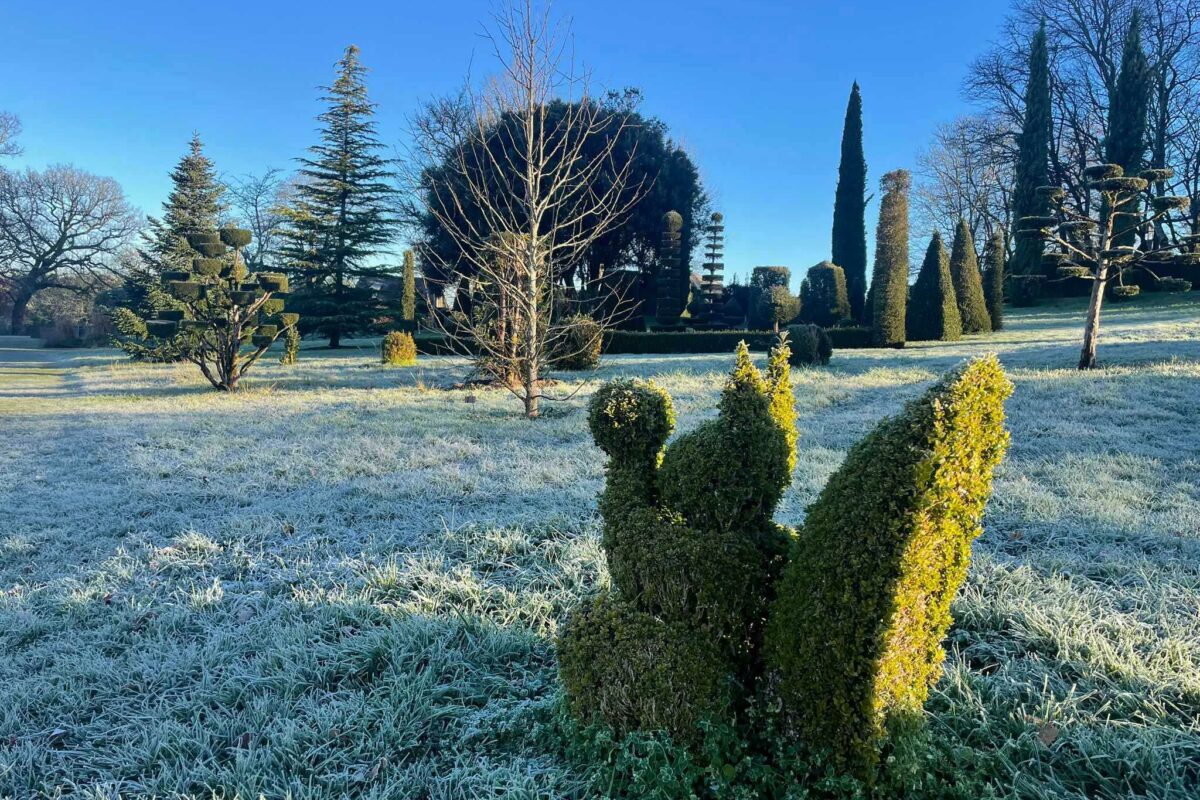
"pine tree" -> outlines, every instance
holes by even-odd
[[[871,321],[873,342],[877,347],[903,347],[905,343],[906,314],[909,261],[909,205],[908,194],[911,184],[909,173],[904,170],[897,170],[884,175],[881,181],[882,198],[876,237],[876,249],[871,288],[872,302]]]
[[[867,259],[865,211],[866,207],[866,167],[863,144],[862,105],[859,87],[855,81],[847,106],[841,148],[838,185],[836,190],[832,232],[832,262],[843,268],[845,275],[852,318],[861,323],[864,319]]]
[[[962,333],[991,332],[991,322],[984,294],[983,287],[972,235],[965,219],[960,219],[955,234],[950,262],[950,270],[962,327]]]
[[[1003,316],[1005,265],[1004,238],[1000,232],[996,232],[989,241],[985,250],[984,263],[984,292],[992,330],[999,331],[1003,326]]]
[[[917,279],[913,286],[907,310],[907,339],[914,341],[953,341],[960,338],[962,329],[949,263],[949,258],[939,233],[934,231]]]
[[[1044,22],[1032,38],[1029,59],[1029,75],[1025,93],[1025,111],[1022,130],[1017,141],[1018,149],[1013,204],[1014,219],[1044,215],[1046,202],[1037,195],[1037,188],[1048,184],[1049,152],[1051,121],[1049,70],[1045,27]],[[1043,244],[1039,239],[1018,237],[1009,269],[1011,298],[1016,305],[1030,305],[1035,302],[1040,290]]]
[[[416,308],[415,273],[415,260],[413,251],[408,250],[404,253],[403,266],[403,279],[401,309],[401,315],[405,330],[411,332],[415,330]]]
[[[160,276],[165,272],[190,270],[193,259],[201,256],[189,243],[187,236],[198,233],[214,233],[225,206],[222,201],[224,190],[213,164],[203,151],[203,144],[198,134],[193,134],[187,153],[170,173],[172,188],[164,205],[162,218],[150,218],[138,255],[137,264],[132,267],[123,287],[124,300],[112,319],[119,333],[115,343],[137,360],[176,361],[185,356],[179,349],[180,341],[147,339],[143,320],[155,317],[161,311],[182,308],[181,304],[164,289]]]
[[[378,154],[383,147],[377,136],[373,118],[375,105],[369,101],[365,81],[366,68],[359,61],[359,48],[351,45],[338,63],[338,76],[322,98],[329,108],[317,118],[322,124],[320,143],[310,148],[311,157],[302,158],[296,205],[288,210],[283,255],[292,270],[297,288],[294,306],[302,315],[304,330],[316,331],[328,338],[330,347],[339,347],[344,336],[374,330],[386,310],[375,288],[363,279],[387,276],[389,270],[372,264],[393,239],[394,221],[388,209],[393,190],[390,184],[391,162]]]
[[[1136,176],[1143,170],[1146,145],[1146,128],[1151,88],[1152,72],[1141,44],[1141,27],[1140,14],[1136,8],[1131,17],[1130,24],[1125,40],[1117,83],[1110,100],[1106,137],[1104,141],[1106,163],[1121,165],[1126,176]],[[1116,236],[1113,243],[1117,247],[1134,245],[1136,232],[1127,222],[1138,217],[1140,205],[1135,199],[1116,216],[1117,230],[1126,229],[1124,235]]]

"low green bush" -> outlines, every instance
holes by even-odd
[[[790,325],[787,330],[790,353],[790,364],[794,366],[827,365],[832,355],[833,349],[831,338],[826,330],[816,325]]]
[[[381,359],[383,364],[393,366],[410,366],[416,363],[417,357],[417,350],[415,342],[411,334],[399,331],[392,331],[385,336],[381,344]]]
[[[552,343],[551,366],[555,369],[570,371],[588,371],[597,369],[600,363],[603,340],[603,328],[598,322],[584,314],[577,314],[566,320],[560,337]]]
[[[1164,277],[1159,282],[1158,286],[1161,291],[1168,292],[1189,292],[1192,288],[1192,282],[1184,279],[1171,277]]]
[[[1138,296],[1141,291],[1140,286],[1131,284],[1129,285],[1116,285],[1110,286],[1109,290],[1110,298],[1114,301],[1118,301],[1128,300]]]
[[[801,741],[830,749],[839,766],[869,780],[886,731],[893,723],[920,718],[929,689],[940,675],[944,654],[941,644],[951,622],[950,603],[966,576],[972,542],[981,532],[980,521],[991,490],[992,475],[1008,445],[1002,405],[1013,389],[995,356],[977,359],[952,372],[895,418],[886,419],[854,447],[808,511],[772,607],[766,641],[766,659],[776,677],[784,710]]]

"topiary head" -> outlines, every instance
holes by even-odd
[[[719,404],[722,417],[739,418],[747,415],[758,416],[766,413],[768,405],[768,394],[767,385],[751,358],[748,346],[744,340],[739,343],[735,352],[735,365],[726,381]]]
[[[252,238],[252,234],[249,230],[231,227],[227,227],[219,231],[220,240],[226,245],[232,248],[243,248],[250,244]]]
[[[675,414],[671,397],[665,390],[651,381],[634,379],[612,381],[601,387],[595,394],[589,404],[588,422],[590,430],[597,445],[612,458],[643,460],[657,458],[674,428]]]

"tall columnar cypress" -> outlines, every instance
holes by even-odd
[[[1025,110],[1022,130],[1017,140],[1018,149],[1013,204],[1014,218],[1041,216],[1045,211],[1045,202],[1036,194],[1037,187],[1049,185],[1049,146],[1051,134],[1051,110],[1048,59],[1044,22],[1031,40],[1029,60],[1029,75],[1025,93]],[[1009,269],[1011,300],[1018,305],[1031,305],[1038,297],[1041,282],[1043,245],[1041,239],[1017,237]]]
[[[389,275],[389,271],[372,264],[393,238],[394,221],[388,209],[393,192],[391,162],[378,154],[385,146],[378,140],[373,116],[375,105],[369,101],[365,79],[366,68],[359,62],[359,48],[350,45],[338,63],[338,77],[323,97],[328,109],[317,118],[322,123],[320,143],[310,148],[310,157],[301,159],[303,180],[298,184],[296,206],[289,210],[283,251],[298,284],[294,306],[302,314],[302,326],[328,338],[330,347],[339,347],[343,336],[374,330],[376,320],[386,312],[376,290],[362,279]]]
[[[843,268],[845,275],[852,318],[861,323],[865,316],[867,253],[865,212],[866,206],[866,183],[867,171],[863,146],[862,104],[859,87],[855,81],[849,98],[844,124],[838,182],[835,198],[832,233],[832,262]]]
[[[913,341],[952,341],[960,338],[962,329],[954,287],[950,272],[949,259],[940,234],[934,231],[920,271],[913,287],[907,310],[907,338]]]
[[[401,316],[405,329],[411,332],[415,328],[416,310],[415,269],[415,260],[413,251],[409,250],[404,252],[403,267],[403,278],[401,308]]]
[[[877,347],[903,347],[906,340],[906,313],[909,260],[909,203],[908,194],[911,184],[910,174],[904,170],[897,170],[884,175],[881,180],[882,197],[876,236],[876,249],[871,288],[872,311],[871,316],[872,340]]]
[[[960,219],[956,229],[950,261],[950,269],[963,333],[991,332],[991,322],[986,302],[972,235],[965,220]]]
[[[1005,255],[1004,240],[1001,232],[995,232],[986,246],[984,258],[984,292],[992,330],[999,331],[1003,326],[1003,314],[1005,271]]]
[[[1131,17],[1130,24],[1124,43],[1120,70],[1116,86],[1110,99],[1105,148],[1106,163],[1120,165],[1127,176],[1137,176],[1143,169],[1147,142],[1146,137],[1147,116],[1153,79],[1152,72],[1141,44],[1141,28],[1140,13],[1135,9]],[[1126,221],[1136,219],[1140,204],[1134,199],[1115,216],[1115,228],[1126,233],[1115,238],[1113,244],[1117,246],[1125,246],[1134,244],[1135,232]]]

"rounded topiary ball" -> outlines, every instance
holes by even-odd
[[[593,397],[589,405],[588,421],[590,430],[596,443],[604,452],[613,457],[650,458],[658,455],[674,428],[675,416],[672,400],[666,391],[651,381],[635,379],[613,381],[600,388]]]

